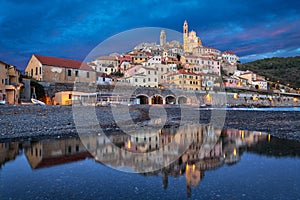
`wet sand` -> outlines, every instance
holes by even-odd
[[[16,141],[37,140],[50,138],[67,137],[73,137],[78,135],[76,129],[73,117],[72,106],[50,106],[22,105],[18,106],[12,105],[0,105],[0,141]],[[226,118],[223,128],[232,128],[255,131],[263,131],[282,138],[300,140],[300,112],[293,111],[225,111]],[[117,127],[110,107],[96,107],[95,111],[99,121],[100,125],[103,130],[114,131]],[[146,123],[151,117],[151,107],[139,105],[129,107],[131,118],[135,123]],[[157,106],[158,109],[164,109],[168,117],[166,124],[168,126],[178,124],[181,119],[181,107],[174,105],[170,106]],[[195,119],[202,124],[207,124],[211,122],[211,111],[201,110],[199,118],[190,115],[191,120]],[[187,108],[193,111],[196,108]],[[125,123],[129,119],[123,119]],[[115,110],[120,109],[115,107]]]

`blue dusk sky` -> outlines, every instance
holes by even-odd
[[[144,27],[158,27],[182,32],[183,21],[188,20],[190,30],[195,30],[205,46],[214,47],[222,51],[229,50],[235,52],[243,62],[269,57],[283,57],[300,55],[300,1],[278,0],[261,0],[257,1],[251,0],[220,0],[213,1],[203,0],[195,1],[191,0],[183,1],[168,0],[160,1],[153,0],[125,1],[113,1],[55,0],[47,1],[33,0],[0,0],[0,60],[16,66],[21,69],[25,68],[32,54],[36,54],[73,59],[83,61],[90,52],[98,45],[107,39],[121,32]],[[145,41],[152,42],[159,42],[159,34],[154,37],[150,37],[145,34]],[[132,41],[127,43],[134,45],[127,48],[134,48],[136,36],[131,36]],[[108,46],[118,52],[118,47]],[[137,33],[139,36],[143,31]],[[117,46],[116,42],[112,43]]]

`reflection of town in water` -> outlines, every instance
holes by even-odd
[[[45,140],[37,142],[24,142],[0,143],[0,169],[7,162],[13,160],[24,152],[30,166],[34,170],[77,161],[89,158],[93,158],[97,161],[116,168],[125,168],[132,169],[133,172],[141,172],[147,167],[148,172],[141,173],[146,176],[161,174],[163,187],[167,189],[169,176],[177,177],[186,176],[186,185],[187,197],[191,196],[191,187],[198,187],[200,182],[204,177],[205,171],[215,169],[225,164],[229,165],[233,165],[239,161],[243,153],[248,151],[260,154],[275,156],[299,156],[299,152],[300,142],[289,140],[280,139],[265,133],[232,129],[216,129],[208,125],[186,126],[183,129],[174,127],[162,129],[156,133],[147,132],[129,135],[125,134],[111,134],[107,136],[101,135],[77,138],[73,138],[50,140]],[[158,170],[154,166],[158,163],[168,164]]]

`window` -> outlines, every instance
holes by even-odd
[[[135,78],[135,82],[138,82],[137,78]]]
[[[88,73],[86,74],[88,79],[90,76],[89,72],[86,72]]]
[[[67,70],[67,76],[71,76],[71,70],[69,70],[71,69]]]
[[[71,153],[72,151],[72,147],[70,146],[68,146],[68,153]]]
[[[33,76],[33,69],[31,69],[31,76]]]
[[[36,67],[35,75],[38,75],[38,67]]]
[[[154,81],[157,82],[157,78],[155,78]]]
[[[72,94],[69,94],[68,98],[71,99],[72,99]]]
[[[148,71],[148,74],[150,74],[150,71]]]
[[[40,73],[39,74],[43,73],[42,72],[42,68],[40,66],[40,72],[39,70]]]
[[[149,83],[151,80],[149,77],[148,79]]]
[[[76,144],[76,152],[79,152],[79,146],[80,145]]]
[[[76,69],[75,73],[75,77],[78,77],[78,71]]]

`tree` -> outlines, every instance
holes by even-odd
[[[122,73],[123,72],[118,71],[110,73],[111,76],[115,76],[122,77],[125,75]]]
[[[40,84],[34,79],[31,79],[30,85],[35,88],[36,98],[39,99],[43,98],[45,96],[45,92],[44,87]]]

